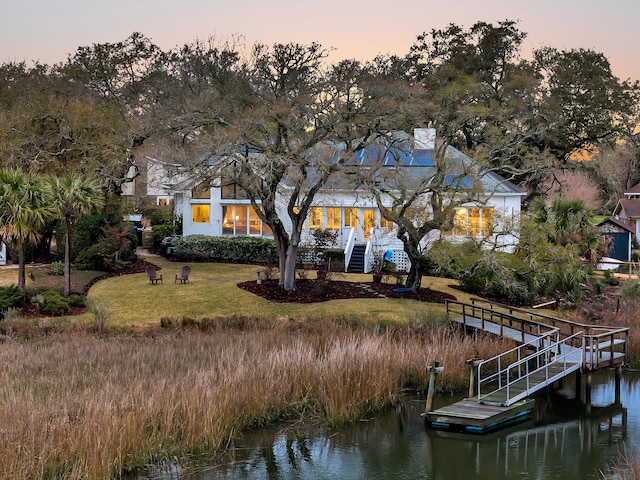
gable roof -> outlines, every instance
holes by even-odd
[[[615,225],[629,232],[630,233],[634,233],[634,231],[631,227],[621,220],[617,218],[614,216],[612,216],[598,223],[596,226],[602,226],[607,223],[610,223]]]
[[[640,199],[620,199],[615,209],[614,210],[614,214],[619,214],[623,209],[625,215],[630,218],[640,218]]]

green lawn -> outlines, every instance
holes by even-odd
[[[232,314],[254,316],[279,317],[288,316],[297,318],[351,316],[364,320],[390,322],[403,321],[414,318],[427,310],[444,309],[441,305],[392,298],[340,300],[309,304],[279,303],[269,301],[238,288],[237,283],[256,279],[255,266],[218,263],[193,263],[189,284],[174,283],[174,274],[179,273],[183,264],[170,262],[161,257],[153,257],[148,259],[159,267],[165,283],[154,285],[149,284],[146,273],[111,277],[100,281],[90,289],[89,298],[103,302],[109,313],[108,324],[122,326],[145,325],[159,322],[162,317],[202,317]],[[425,277],[423,286],[450,293],[462,301],[469,296],[449,287],[453,280]],[[0,286],[17,282],[17,269],[0,268]],[[370,281],[371,275],[344,274],[340,279]],[[44,281],[45,270],[34,269],[37,282],[28,281],[28,285]],[[73,272],[72,277],[85,279],[91,276],[83,272]],[[92,319],[91,314],[84,314],[78,320]]]

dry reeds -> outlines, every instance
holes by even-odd
[[[440,384],[445,390],[465,389],[468,375],[465,359],[478,355],[487,357],[506,347],[504,342],[494,342],[485,338],[464,338],[442,324],[420,322],[386,329],[363,327],[347,321],[310,320],[303,323],[288,319],[250,319],[240,317],[186,321],[191,327],[178,326],[183,321],[164,322],[175,327],[144,334],[95,337],[83,331],[58,332],[25,343],[10,338],[0,348],[0,361],[5,367],[0,374],[0,439],[0,478],[15,479],[38,478],[109,478],[148,463],[188,453],[221,452],[239,431],[293,416],[319,419],[333,426],[351,422],[391,405],[405,386],[424,388],[427,378],[424,368],[437,358],[446,366]]]

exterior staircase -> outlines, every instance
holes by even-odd
[[[362,244],[363,245],[358,244],[354,245],[352,253],[347,270],[348,273],[364,273],[365,257],[366,245]]]

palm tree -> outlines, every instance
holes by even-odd
[[[6,169],[0,171],[0,238],[6,243],[11,243],[17,246],[19,263],[18,286],[21,291],[25,292],[25,244],[29,242],[34,243],[40,239],[41,233],[51,212],[50,208],[48,190],[41,177],[27,174],[20,169]]]
[[[594,266],[603,251],[603,240],[594,225],[594,214],[585,204],[582,199],[568,199],[561,197],[555,197],[549,206],[541,197],[532,204],[532,219],[541,226],[546,226],[550,241],[564,247],[573,246],[578,249],[578,253]]]
[[[90,213],[103,206],[103,197],[99,185],[91,180],[75,175],[67,173],[60,176],[48,178],[51,192],[51,205],[54,211],[54,217],[64,221],[65,227],[64,287],[63,295],[67,298],[70,294],[70,286],[71,242],[73,226],[79,217]]]

